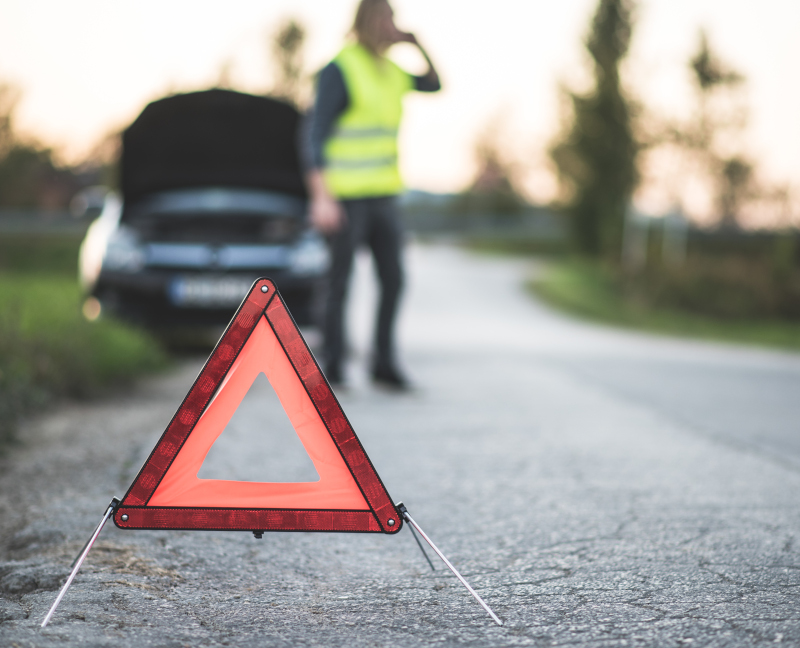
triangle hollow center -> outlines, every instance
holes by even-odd
[[[260,371],[228,423],[208,453],[197,475],[201,479],[213,479],[255,482],[317,482],[320,477],[294,429],[265,373]]]
[[[148,502],[148,506],[191,507],[370,510],[366,501],[319,414],[267,320],[262,316],[213,398],[205,410]],[[241,480],[202,478],[207,472],[201,469],[217,439],[230,424],[251,388],[261,373],[265,374],[318,476],[317,481],[285,482],[257,482]],[[260,458],[254,452],[244,460],[256,466]]]

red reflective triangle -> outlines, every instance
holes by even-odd
[[[183,402],[114,513],[114,522],[122,529],[169,529],[323,531],[341,531],[397,533],[403,523],[380,479],[271,280],[257,279],[206,363]],[[261,371],[266,374],[321,478],[316,482],[290,483],[259,483],[197,478],[197,474],[211,447]]]

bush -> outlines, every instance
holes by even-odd
[[[800,322],[800,271],[795,269],[779,271],[758,259],[742,257],[715,258],[711,257],[689,258],[682,266],[675,268],[662,266],[623,280],[625,298],[644,303],[651,307],[674,309],[729,320],[756,320],[777,319]]]

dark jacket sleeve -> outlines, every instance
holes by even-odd
[[[335,63],[331,62],[318,74],[316,98],[313,107],[305,118],[301,127],[301,144],[300,148],[302,162],[306,171],[322,168],[326,165],[323,154],[324,143],[330,135],[337,119],[347,108],[349,104],[349,97],[341,71]]]

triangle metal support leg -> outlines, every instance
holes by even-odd
[[[480,604],[497,624],[502,626],[503,623],[479,595],[474,590],[464,578],[430,539],[413,519],[409,514],[407,509],[402,502],[399,502],[396,507],[398,511],[403,517],[422,537],[445,564]]]
[[[42,628],[46,627],[81,567],[84,561],[104,526],[119,504],[120,500],[114,496],[109,504],[102,519],[89,540],[84,547],[80,555],[73,563],[71,572],[41,625]]]
[[[436,570],[433,564],[418,537],[413,525],[409,525],[409,529],[420,550],[431,568],[432,572]]]

